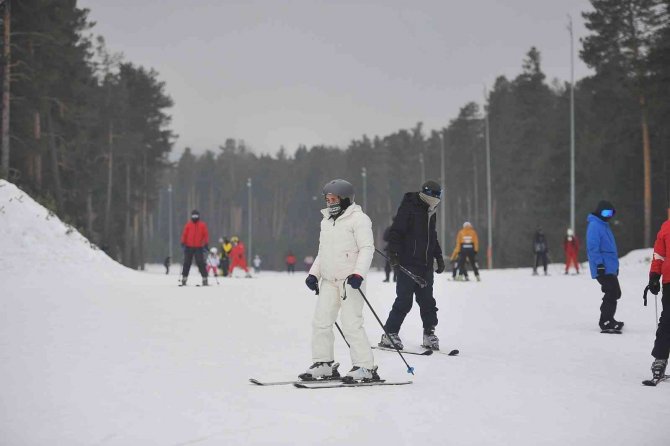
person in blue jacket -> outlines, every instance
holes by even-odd
[[[600,201],[595,211],[588,215],[587,238],[587,251],[592,278],[598,281],[604,294],[600,309],[601,313],[599,324],[602,333],[619,332],[625,324],[614,319],[617,306],[617,301],[622,295],[618,279],[619,265],[616,242],[608,221],[617,213],[614,207],[609,201]]]

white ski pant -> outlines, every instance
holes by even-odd
[[[334,324],[340,312],[341,328],[347,341],[350,345],[350,350],[352,365],[371,369],[374,365],[374,359],[368,338],[363,326],[362,310],[365,303],[359,291],[346,285],[346,300],[341,300],[344,294],[343,281],[334,281],[322,280],[313,319],[312,346],[313,362],[328,362],[334,360]]]

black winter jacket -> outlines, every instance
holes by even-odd
[[[420,199],[418,192],[410,192],[405,194],[389,232],[389,252],[398,252],[400,265],[415,273],[423,276],[432,275],[433,269],[433,259],[442,257],[442,252],[437,238],[436,227],[436,213],[428,219],[428,205]]]

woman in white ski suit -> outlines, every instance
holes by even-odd
[[[312,354],[314,363],[334,361],[334,339],[333,326],[341,309],[342,330],[350,348],[352,365],[371,370],[374,366],[374,359],[368,338],[363,326],[362,312],[364,303],[361,293],[345,283],[349,275],[358,275],[365,280],[374,254],[374,241],[370,219],[357,204],[351,203],[341,215],[333,219],[326,208],[321,211],[324,217],[321,223],[321,228],[318,254],[309,272],[320,280],[320,291],[313,320],[312,343]],[[360,290],[365,291],[364,281]]]

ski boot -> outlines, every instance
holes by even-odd
[[[434,327],[429,329],[424,329],[423,340],[422,347],[431,350],[439,350],[439,339],[434,333]]]
[[[328,362],[315,362],[306,372],[299,375],[299,379],[306,381],[337,379],[341,377],[338,370],[339,364],[332,361]]]
[[[652,364],[651,369],[653,375],[653,379],[659,379],[664,377],[667,364],[667,359],[655,359]]]
[[[400,338],[399,337],[398,333],[389,333],[389,336],[382,334],[381,340],[377,346],[394,349],[397,348],[401,351],[404,347]]]
[[[609,320],[600,322],[599,325],[601,329],[601,333],[616,333],[620,334],[623,327],[625,323],[611,319]]]
[[[475,275],[476,280],[477,282],[481,282],[481,279],[479,275]]]
[[[208,278],[206,277],[202,277],[202,286],[208,286]]]
[[[365,382],[382,381],[377,373],[377,366],[375,366],[371,369],[363,368],[365,367],[354,366],[342,379],[343,382],[349,384],[357,382]]]
[[[186,286],[187,278],[188,277],[182,277],[181,281],[180,286]]]

